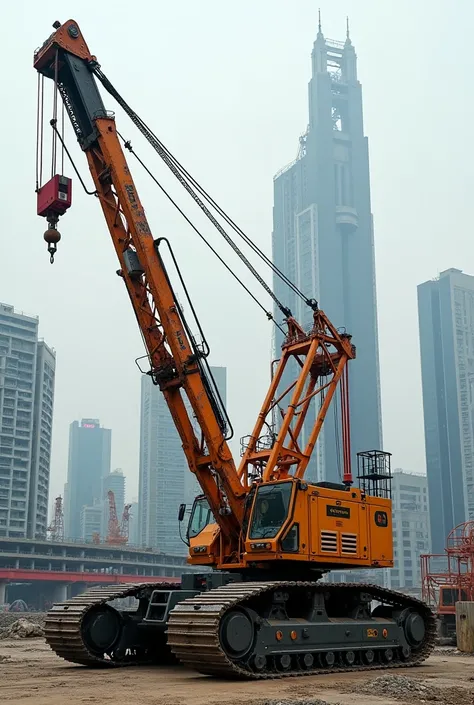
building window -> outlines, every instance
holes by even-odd
[[[400,485],[400,491],[413,492],[415,493],[420,491],[420,488],[416,487],[417,486]]]

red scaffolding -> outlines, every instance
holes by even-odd
[[[459,525],[452,530],[448,536],[444,554],[426,554],[421,556],[422,598],[441,615],[455,615],[455,603],[459,600],[473,600],[474,594],[474,520]]]

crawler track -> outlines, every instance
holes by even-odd
[[[436,632],[435,616],[425,604],[418,600],[377,586],[356,584],[327,584],[303,582],[247,583],[243,582],[226,585],[185,600],[177,605],[170,614],[168,625],[168,643],[172,651],[183,664],[201,673],[225,678],[264,679],[317,674],[321,673],[398,668],[418,665],[428,657],[434,648]],[[425,636],[419,648],[412,651],[408,658],[401,660],[398,656],[388,663],[381,660],[379,651],[371,664],[363,663],[362,651],[356,653],[355,662],[350,666],[342,662],[341,653],[337,654],[334,665],[330,668],[322,666],[305,669],[296,656],[292,655],[291,667],[283,671],[272,661],[263,669],[258,671],[252,667],[250,657],[247,662],[231,660],[222,649],[220,638],[220,627],[223,617],[228,610],[239,606],[243,607],[254,598],[273,591],[289,589],[302,586],[326,593],[338,589],[362,591],[370,594],[373,599],[395,607],[414,608],[422,615],[425,626]]]
[[[160,653],[156,650],[152,651],[147,649],[133,649],[120,656],[116,654],[107,655],[91,649],[83,639],[84,622],[94,609],[99,607],[114,599],[139,596],[141,592],[156,589],[179,589],[179,584],[164,582],[125,584],[92,588],[79,596],[60,603],[55,604],[47,614],[45,621],[45,635],[47,643],[56,654],[67,661],[91,667],[106,667],[139,665],[160,662]],[[163,656],[163,661],[170,652],[165,646]]]

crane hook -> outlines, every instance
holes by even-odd
[[[55,227],[51,227],[51,222],[50,224],[50,228],[44,232],[44,239],[48,244],[48,251],[50,255],[50,263],[53,264],[54,262],[54,257],[57,250],[57,244],[60,240],[61,236],[59,232]]]

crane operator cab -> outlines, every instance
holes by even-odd
[[[329,483],[310,484],[293,476],[282,480],[254,485],[247,497],[245,518],[242,526],[241,553],[236,559],[235,567],[240,569],[257,565],[273,564],[275,560],[294,568],[297,561],[306,563],[308,570],[327,570],[334,562],[342,567],[389,567],[393,566],[391,511],[390,498],[370,495],[364,489]],[[195,499],[190,515],[186,536],[190,551],[189,563],[219,567],[219,528],[215,522],[207,499],[202,495]],[[185,505],[181,505],[179,519],[184,520]],[[232,569],[234,564],[226,563],[226,570]]]
[[[253,508],[249,532],[247,536],[251,539],[257,539],[274,538],[281,528],[287,516],[292,488],[292,482],[285,482],[277,484],[271,484],[263,485],[258,488]]]

